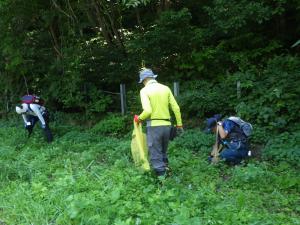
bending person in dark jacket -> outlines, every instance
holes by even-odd
[[[30,104],[22,103],[21,107],[17,106],[16,107],[16,113],[21,114],[25,124],[25,128],[28,132],[30,136],[36,123],[36,122],[40,121],[41,127],[43,129],[45,137],[48,143],[52,142],[53,140],[53,136],[49,127],[49,115],[45,107],[38,104],[33,104],[35,103]]]

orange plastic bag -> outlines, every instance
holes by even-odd
[[[148,159],[148,150],[146,137],[145,133],[142,132],[142,125],[134,122],[134,129],[132,134],[131,149],[133,160],[136,166],[143,171],[149,171],[150,169],[150,167]]]

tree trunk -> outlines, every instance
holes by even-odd
[[[160,13],[169,9],[171,4],[170,0],[160,0],[158,1],[157,10],[158,14],[160,14]]]
[[[112,34],[110,34],[106,24],[105,21],[104,17],[102,16],[99,8],[95,0],[93,0],[93,6],[95,10],[97,20],[99,27],[100,25],[101,31],[101,32],[104,38],[108,44],[108,45],[113,46],[112,38]]]
[[[61,52],[59,42],[57,37],[58,35],[58,28],[55,22],[51,22],[53,23],[49,26],[49,31],[52,38],[52,42],[53,48],[56,53],[57,59],[59,59],[59,60],[63,58],[63,56]]]
[[[116,25],[115,20],[116,22],[116,16],[114,10],[115,12],[113,4],[110,0],[109,4],[111,13],[108,13],[108,17],[110,22],[111,28],[113,32],[118,45],[125,51],[125,46],[124,46],[122,38],[117,26]]]
[[[145,30],[144,29],[144,27],[143,27],[140,15],[140,11],[139,8],[135,8],[136,17],[138,26],[141,31]]]

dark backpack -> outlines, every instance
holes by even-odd
[[[42,106],[44,105],[44,100],[38,96],[34,95],[25,95],[21,98],[21,102],[23,103],[30,104],[38,104]]]
[[[250,123],[243,120],[241,118],[232,116],[227,119],[233,122],[238,125],[246,136],[246,137],[250,137],[253,131],[253,127]]]

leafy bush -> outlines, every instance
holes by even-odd
[[[273,160],[278,161],[286,161],[294,165],[299,167],[300,165],[300,132],[298,131],[299,132],[289,133],[286,132],[276,136],[268,142],[264,150],[263,151],[263,155],[265,159]]]
[[[187,82],[183,84],[182,92],[178,98],[179,105],[183,109],[182,111],[183,115],[187,117],[196,116],[202,118],[206,116],[211,116],[218,112],[224,114],[228,111],[230,105],[227,98],[224,99],[223,94],[223,90],[220,86],[207,81],[202,80],[200,81]]]
[[[276,56],[268,61],[264,67],[249,66],[245,66],[246,68],[241,71],[233,73],[229,73],[221,78],[217,78],[212,81],[203,80],[183,83],[181,93],[178,99],[183,115],[188,118],[192,116],[202,117],[209,116],[218,113],[225,115],[238,115],[244,119],[250,121],[252,124],[264,127],[270,132],[289,130],[290,126],[299,121],[299,107],[298,100],[300,93],[300,72],[300,62],[299,57],[285,56]],[[237,98],[237,81],[241,81],[241,97]]]
[[[235,107],[237,111],[242,117],[250,119],[261,125],[263,125],[269,129],[287,130],[290,124],[299,121],[299,115],[300,107],[297,103],[300,93],[300,72],[299,74],[300,66],[300,61],[298,57],[284,56],[277,56],[268,61],[266,67],[262,70],[255,69],[239,75],[245,84],[243,97],[241,102]],[[252,76],[247,76],[247,74],[252,74]]]
[[[128,133],[131,128],[132,130],[132,125],[130,124],[129,126],[128,122],[128,118],[126,117],[115,114],[112,114],[104,118],[91,129],[93,133],[105,135],[117,136]]]
[[[264,144],[266,144],[272,136],[274,134],[272,133],[264,127],[258,126],[257,124],[253,124],[253,132],[250,138],[251,143]]]

